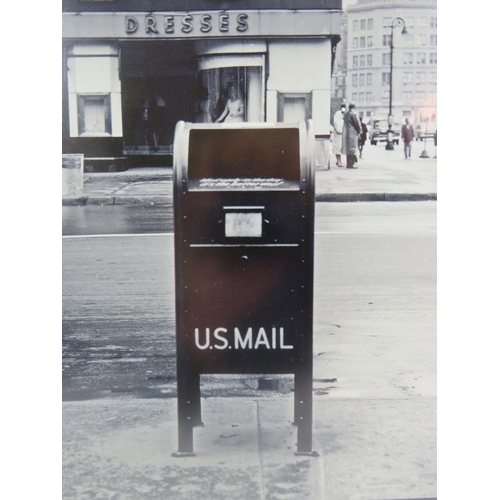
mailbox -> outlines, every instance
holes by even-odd
[[[312,124],[308,122],[295,124],[193,124],[179,121],[176,128],[174,146],[174,189],[178,414],[179,450],[176,456],[193,455],[193,426],[201,425],[200,374],[293,374],[295,378],[294,422],[297,427],[297,454],[312,454],[312,366],[314,195],[314,139]]]

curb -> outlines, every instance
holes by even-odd
[[[416,201],[437,201],[437,193],[324,193],[315,195],[315,202],[381,202]],[[91,206],[138,205],[169,205],[173,204],[173,197],[164,195],[144,195],[140,196],[86,196],[62,198],[62,206]]]
[[[102,196],[88,197],[88,196],[68,198],[63,198],[62,203],[63,206],[101,206],[134,205],[173,205],[173,200],[172,196],[154,195],[149,196],[145,195],[143,196]]]
[[[385,201],[389,202],[400,201],[437,201],[437,193],[324,193],[315,195],[315,202],[376,202]]]

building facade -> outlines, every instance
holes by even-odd
[[[322,163],[329,136],[332,63],[336,46],[340,38],[341,0],[148,0],[63,0],[63,152],[85,154],[85,167],[101,170],[126,168],[131,165],[167,165],[171,159],[174,129],[179,120],[194,122],[240,121],[251,122],[293,122],[312,118],[316,137],[318,162]]]
[[[354,101],[360,115],[369,121],[371,117],[388,119],[391,84],[391,31],[393,35],[392,85],[392,114],[395,125],[400,124],[407,118],[416,126],[425,127],[426,122],[435,128],[437,120],[437,0],[359,0],[356,4],[349,6],[345,13],[347,20],[345,33],[342,42],[347,41],[343,48],[346,53],[346,99]],[[403,18],[407,33],[402,34],[402,27],[392,23],[397,18]],[[396,27],[391,30],[391,23]]]

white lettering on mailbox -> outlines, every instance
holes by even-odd
[[[270,332],[263,327],[258,328],[255,337],[253,327],[248,328],[243,334],[238,327],[234,328],[231,339],[231,335],[226,335],[230,332],[225,327],[217,327],[212,332],[210,328],[205,328],[203,333],[199,328],[195,328],[194,333],[194,339],[196,347],[201,350],[212,349],[222,350],[229,349],[257,349],[261,348],[266,349],[294,349],[294,346],[285,343],[285,332],[283,327],[278,328],[273,327]]]

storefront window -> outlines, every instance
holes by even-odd
[[[79,135],[103,135],[111,134],[111,122],[110,117],[111,113],[110,104],[110,97],[108,93],[105,95],[78,95],[78,127]]]
[[[198,74],[196,112],[196,122],[201,123],[223,122],[227,123],[248,122],[258,122],[263,121],[262,102],[262,66],[257,66],[221,67],[200,70]]]
[[[278,121],[280,122],[293,123],[306,121],[312,117],[312,93],[278,93]]]

